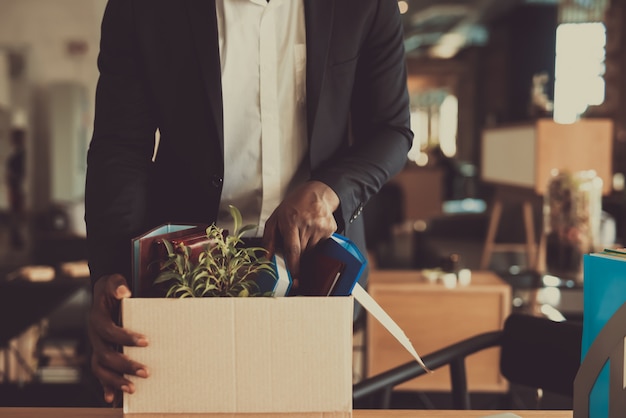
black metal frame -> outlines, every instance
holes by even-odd
[[[582,332],[582,323],[577,321],[556,322],[544,317],[515,313],[508,317],[502,330],[483,333],[438,350],[423,357],[424,363],[429,369],[434,370],[446,365],[450,366],[452,404],[453,409],[471,409],[469,391],[468,393],[465,358],[477,352],[493,347],[500,347],[500,372],[509,382],[533,388],[542,388],[546,391],[564,396],[573,397],[573,382],[580,363]],[[353,403],[377,400],[375,407],[389,409],[391,405],[391,396],[395,386],[428,373],[415,360],[366,379],[353,386]]]
[[[435,370],[446,365],[450,365],[450,374],[452,385],[452,401],[454,409],[470,409],[470,402],[467,384],[465,357],[488,348],[501,345],[503,331],[494,331],[481,334],[436,351],[423,357],[424,364],[431,370]],[[353,401],[359,401],[372,396],[379,396],[379,407],[387,410],[390,406],[393,387],[427,373],[416,361],[412,361],[362,381],[353,386]]]

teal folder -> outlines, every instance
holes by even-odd
[[[605,324],[626,301],[626,253],[612,250],[607,250],[600,253],[585,254],[583,259],[584,283],[584,300],[582,350],[582,359],[584,359],[590,347]],[[589,405],[589,418],[609,418],[609,366],[607,361],[597,379],[590,394]]]

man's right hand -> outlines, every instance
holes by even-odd
[[[88,328],[92,349],[91,367],[94,375],[102,384],[104,391],[104,398],[107,403],[112,403],[121,392],[134,393],[134,385],[124,375],[133,375],[144,378],[148,377],[148,370],[145,366],[130,359],[117,349],[122,346],[135,346],[144,347],[148,345],[147,337],[125,329],[115,324],[119,314],[120,301],[132,295],[123,276],[116,274],[101,277],[94,284],[92,305],[89,314]]]

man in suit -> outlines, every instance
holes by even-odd
[[[103,386],[107,403],[113,401],[116,392],[135,390],[123,374],[148,377],[148,369],[114,350],[118,345],[145,346],[148,338],[115,325],[113,319],[121,298],[131,296],[125,279],[130,273],[130,238],[164,222],[222,222],[228,203],[238,207],[246,220],[259,225],[265,247],[272,252],[279,245],[291,270],[298,274],[301,255],[336,231],[348,236],[365,252],[362,208],[384,183],[402,168],[412,141],[401,23],[396,0],[110,0],[103,17],[94,134],[89,148],[86,193],[86,218],[94,296],[89,329],[93,349],[92,370]],[[161,134],[155,149],[155,131]]]

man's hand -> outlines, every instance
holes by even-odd
[[[116,324],[119,313],[120,301],[124,298],[130,297],[131,293],[124,278],[118,274],[100,277],[94,284],[93,299],[92,306],[89,313],[89,338],[93,349],[91,363],[92,371],[104,388],[104,398],[107,403],[112,403],[121,391],[129,393],[134,393],[134,385],[122,375],[135,375],[143,378],[148,377],[147,367],[132,360],[117,350],[118,346],[147,346],[148,342],[145,336],[124,329]]]
[[[265,225],[263,245],[272,255],[276,249],[278,237],[282,239],[281,247],[288,268],[297,279],[299,275],[300,259],[303,252],[313,247],[320,241],[331,236],[337,230],[337,225],[332,213],[339,207],[340,201],[335,192],[327,185],[318,181],[309,181],[300,186],[287,196],[271,215]]]

